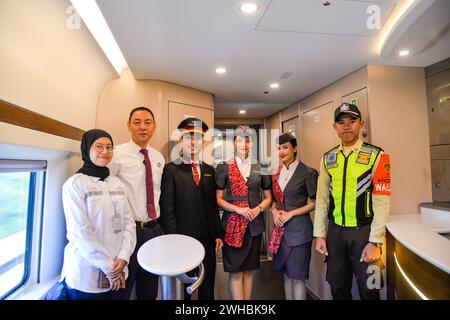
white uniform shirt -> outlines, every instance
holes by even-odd
[[[110,170],[110,174],[118,177],[124,184],[126,188],[129,203],[131,208],[133,219],[136,221],[150,221],[147,211],[146,180],[146,175],[144,162],[144,155],[140,152],[141,148],[131,140],[127,143],[123,144],[117,146],[114,151],[114,155],[112,160],[108,166]],[[156,218],[160,217],[160,211],[159,200],[161,192],[161,182],[163,170],[165,164],[165,160],[161,153],[148,145],[147,149],[152,168],[152,174],[154,194],[154,204],[156,211]]]
[[[98,282],[101,270],[106,274],[112,270],[114,261],[119,258],[128,262],[136,244],[136,233],[135,224],[132,218],[127,200],[125,188],[118,178],[110,176],[103,181],[98,178],[79,173],[68,179],[63,185],[62,196],[67,228],[67,237],[69,241],[65,248],[64,255],[64,261],[61,279],[65,278],[68,286],[81,291],[92,293],[106,292],[110,290],[99,287]],[[126,266],[124,270],[127,277],[128,271]]]
[[[289,181],[292,177],[298,165],[298,161],[296,160],[289,165],[289,168],[285,168],[287,167],[283,164],[282,163],[282,167],[279,178],[278,179],[278,183],[282,191],[284,191],[285,188]]]
[[[248,157],[243,161],[242,162],[241,158],[236,156],[235,158],[236,160],[237,165],[242,176],[243,176],[246,182],[250,174],[251,168],[251,159],[252,158]]]

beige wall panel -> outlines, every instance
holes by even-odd
[[[299,105],[300,104],[296,103],[290,106],[289,106],[281,111],[281,121],[284,122],[293,118],[299,116]]]
[[[305,164],[319,170],[319,166],[320,160],[324,153],[335,145],[335,131],[332,126],[333,120],[333,114],[334,110],[332,101],[328,103],[308,111],[302,114],[302,129],[301,127],[302,144],[300,149],[301,159]]]
[[[0,0],[0,99],[79,128],[85,130],[95,127],[95,117],[98,97],[105,85],[118,76],[83,23],[80,29],[71,30],[65,26],[71,14],[66,13],[70,5],[70,0],[51,0]],[[16,126],[7,126],[2,129],[2,134],[9,136],[7,143],[23,144],[33,146],[42,146],[41,140],[33,134],[33,130],[19,132],[31,132],[25,136],[20,135]],[[48,134],[44,147],[57,148],[65,148],[60,139]]]
[[[431,184],[431,170],[429,144],[429,136],[427,114],[426,81],[423,68],[386,67],[380,66],[368,66],[369,81],[368,92],[371,119],[372,143],[378,145],[391,155],[392,194],[391,199],[391,214],[408,214],[419,213],[419,203],[432,201]]]
[[[167,145],[169,138],[169,101],[175,102],[211,110],[213,113],[214,105],[213,96],[208,93],[166,82],[154,80],[135,80],[131,72],[127,69],[119,79],[114,80],[106,86],[99,99],[97,113],[97,119],[96,126],[104,129],[111,133],[115,144],[122,144],[130,139],[129,133],[127,127],[127,123],[130,111],[137,106],[145,106],[151,109],[154,114],[157,127],[154,135],[150,141],[150,145],[159,150],[168,161],[169,157]]]
[[[318,91],[307,97],[299,102],[300,108],[301,113],[310,110],[327,103],[333,100],[333,107],[336,108],[341,104],[341,98],[346,95],[357,91],[367,86],[367,67],[363,67],[348,75],[340,79],[326,87]]]
[[[266,152],[267,150],[267,156],[272,168],[276,168],[278,164],[278,158],[276,149],[275,140],[281,133],[281,124],[280,113],[277,113],[267,119],[267,147]],[[264,154],[262,158],[264,160]]]

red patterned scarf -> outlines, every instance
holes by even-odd
[[[280,245],[284,232],[284,226],[280,227],[274,224],[273,227],[268,247],[268,250],[274,254],[276,254]],[[278,179],[281,173],[282,165],[280,165],[276,173],[272,177],[272,188],[276,203],[284,204],[284,195],[278,182]]]
[[[227,223],[225,237],[224,242],[230,246],[236,247],[238,248],[242,247],[245,231],[248,225],[249,221],[248,219],[234,212],[230,216]],[[247,183],[241,173],[236,162],[235,157],[228,162],[228,168],[229,180],[231,192],[232,197],[248,197],[248,187]],[[239,207],[248,207],[249,205],[248,200],[241,200],[239,201],[231,201],[229,202]]]

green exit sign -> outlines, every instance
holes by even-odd
[[[357,106],[357,98],[353,98],[351,101],[351,105],[352,104]]]

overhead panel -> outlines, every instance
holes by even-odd
[[[273,0],[270,4],[257,27],[258,31],[268,31],[310,33],[335,34],[354,36],[371,36],[376,34],[381,28],[392,10],[395,6],[395,1],[366,1],[332,0],[328,1],[308,0]]]

